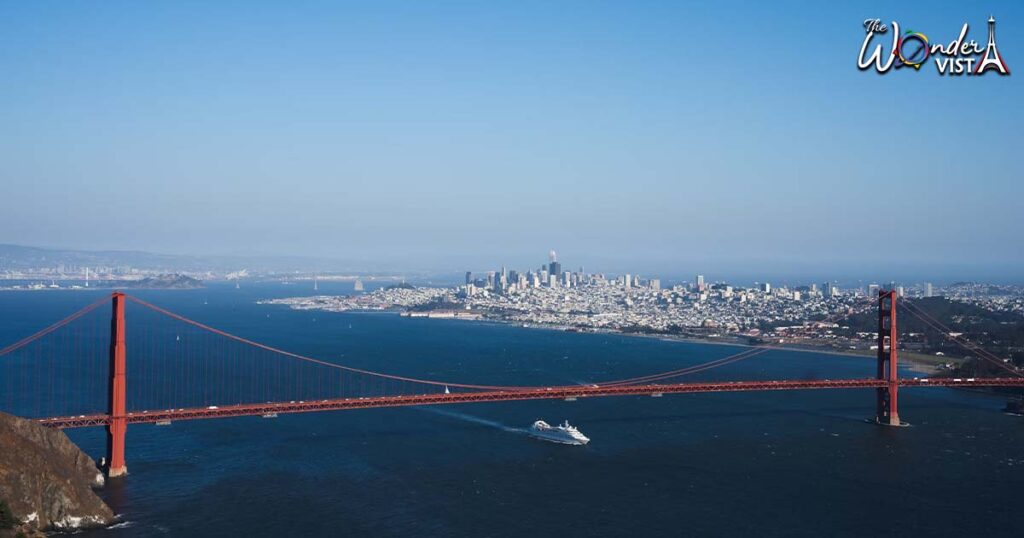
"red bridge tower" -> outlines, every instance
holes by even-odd
[[[892,426],[902,426],[898,413],[898,388],[897,333],[896,310],[897,295],[895,290],[879,290],[878,307],[877,367],[877,379],[887,380],[887,387],[877,389],[877,402],[876,421],[880,424]]]
[[[112,296],[112,310],[110,356],[110,369],[108,411],[109,420],[107,436],[106,457],[107,474],[110,478],[127,474],[125,460],[125,439],[127,426],[126,411],[126,386],[125,295],[121,292],[115,292]]]

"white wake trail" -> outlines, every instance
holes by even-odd
[[[526,429],[511,427],[495,421],[463,413],[433,408],[416,408],[419,410],[473,423],[498,429],[509,433],[526,434]]]

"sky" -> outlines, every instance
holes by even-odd
[[[1024,73],[1024,5],[1019,2],[362,2],[28,2],[0,1],[0,242],[61,248],[142,250],[165,253],[317,256],[382,267],[452,271],[539,266],[553,248],[567,267],[652,274],[778,275],[952,278],[1024,278],[1024,172],[1020,73]],[[949,43],[970,22],[970,38],[986,42],[988,15],[996,16],[998,44],[1011,76],[943,77],[930,65],[881,75],[856,69],[865,18],[880,18]]]

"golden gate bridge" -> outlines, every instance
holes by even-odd
[[[105,470],[112,478],[126,473],[125,445],[128,425],[146,423],[166,424],[174,421],[341,410],[485,402],[586,398],[637,395],[657,396],[688,393],[842,389],[875,389],[875,422],[890,426],[902,426],[898,411],[898,395],[900,387],[1024,387],[1024,372],[952,331],[922,309],[903,300],[904,310],[983,360],[1007,372],[1006,376],[967,378],[900,378],[898,370],[897,292],[883,289],[877,297],[878,317],[876,375],[862,379],[758,380],[679,382],[678,378],[745,360],[777,348],[760,345],[726,357],[673,370],[589,384],[534,386],[479,384],[412,377],[357,368],[283,350],[220,330],[118,291],[25,338],[0,349],[0,386],[6,394],[0,400],[6,412],[31,418],[53,428],[107,427]],[[132,330],[127,325],[126,306],[132,303]]]

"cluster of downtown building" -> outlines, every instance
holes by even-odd
[[[532,288],[576,288],[589,285],[594,286],[616,284],[626,289],[641,287],[656,290],[662,287],[659,279],[641,279],[638,275],[625,274],[612,279],[606,278],[604,274],[587,274],[582,266],[578,271],[563,270],[561,263],[557,261],[556,254],[552,250],[549,263],[523,273],[514,270],[508,271],[503,267],[498,271],[487,272],[485,278],[474,278],[473,272],[466,272],[464,285],[462,290],[465,295],[472,296],[481,293],[492,293],[503,294],[520,292]]]
[[[468,270],[459,294],[464,297],[492,294],[504,295],[520,293],[532,289],[544,288],[548,289],[615,286],[626,290],[635,289],[639,290],[662,291],[661,279],[655,278],[645,279],[636,274],[608,276],[602,273],[587,273],[582,266],[576,271],[563,270],[561,263],[557,261],[555,252],[551,250],[549,263],[536,269],[523,272],[508,270],[504,267],[497,271],[489,271],[479,278]],[[825,282],[820,286],[813,284],[791,288],[784,286],[773,288],[769,282],[757,283],[750,289],[737,288],[725,283],[707,284],[704,275],[697,274],[692,283],[672,286],[668,291],[687,294],[686,298],[701,301],[714,297],[744,301],[753,297],[746,292],[758,295],[771,295],[798,301],[815,297],[832,298],[844,294],[858,295],[864,293],[869,297],[877,296],[880,290],[895,290],[899,297],[908,296],[907,288],[894,281],[886,286],[872,283],[861,289],[842,290],[832,282]],[[926,282],[911,289],[914,297],[935,297],[935,289],[932,283]]]
[[[600,329],[662,332],[693,328],[757,334],[768,328],[816,320],[815,326],[826,332],[837,325],[820,320],[837,319],[873,308],[874,302],[866,299],[878,296],[879,289],[893,289],[901,296],[929,297],[936,293],[930,282],[908,288],[894,282],[884,285],[875,284],[842,289],[832,282],[797,286],[775,286],[766,282],[747,287],[734,286],[725,282],[708,283],[703,275],[696,275],[693,281],[666,286],[658,278],[642,278],[635,274],[612,275],[564,270],[552,251],[549,264],[523,272],[502,269],[479,275],[467,272],[464,283],[456,289],[450,299],[464,309],[517,323],[555,325]]]

